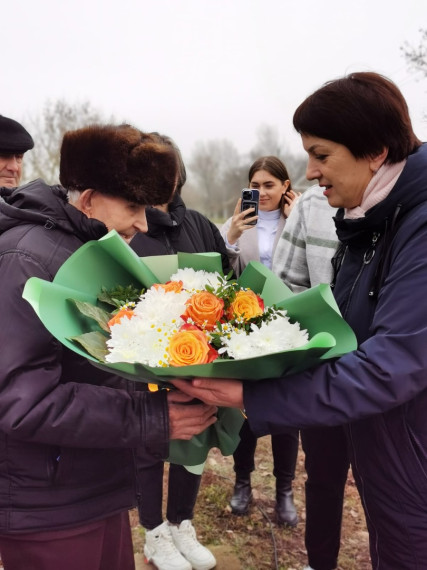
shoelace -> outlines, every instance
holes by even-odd
[[[159,533],[158,540],[163,539],[164,539],[164,542],[162,542],[163,552],[168,556],[176,556],[176,553],[179,552],[173,541],[172,535],[168,532],[164,530],[163,530]]]
[[[189,526],[185,530],[180,532],[181,544],[186,547],[198,547],[199,545],[194,528]]]

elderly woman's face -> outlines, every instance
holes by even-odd
[[[325,188],[324,193],[332,207],[340,207],[350,209],[360,205],[363,194],[376,169],[380,167],[375,161],[368,158],[362,158],[356,159],[346,146],[329,140],[309,135],[301,135],[304,148],[308,154],[308,161],[306,175],[309,180],[317,179],[320,186]]]

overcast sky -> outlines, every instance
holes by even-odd
[[[70,103],[89,101],[95,109],[143,129],[160,131],[173,137],[188,158],[197,141],[228,138],[243,154],[255,144],[257,128],[264,124],[277,127],[281,140],[294,152],[302,152],[299,138],[292,129],[292,113],[301,101],[324,82],[352,71],[373,70],[388,76],[398,84],[407,99],[417,135],[427,141],[427,121],[422,119],[427,110],[427,81],[409,71],[400,50],[405,41],[417,46],[420,39],[419,28],[427,28],[427,0],[362,0],[347,2],[343,0],[77,0],[23,0],[13,3],[9,1],[8,13],[2,15],[2,53],[4,58],[1,75],[0,113],[22,121],[38,113],[48,99],[66,98]]]

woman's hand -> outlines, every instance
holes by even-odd
[[[284,196],[284,205],[283,209],[285,217],[287,218],[290,214],[295,204],[301,195],[301,192],[296,192],[292,190],[289,190]]]
[[[243,386],[242,381],[230,379],[202,378],[198,378],[190,381],[178,379],[169,380],[173,385],[183,392],[208,404],[225,407],[243,408]]]
[[[230,227],[227,233],[227,240],[230,245],[234,245],[238,240],[243,233],[245,231],[255,227],[256,226],[249,223],[258,220],[258,216],[245,217],[255,211],[255,208],[250,208],[242,212],[240,211],[241,205],[241,197],[237,202],[231,221]]]
[[[216,413],[218,411],[216,406],[202,403],[190,403],[194,399],[192,396],[176,391],[169,391],[167,395],[169,412],[169,427],[170,439],[177,439],[188,440],[200,433],[217,421]]]

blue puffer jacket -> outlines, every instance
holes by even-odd
[[[305,427],[346,424],[353,469],[365,511],[369,532],[373,568],[380,570],[425,570],[427,565],[427,241],[427,144],[408,157],[405,168],[388,197],[357,220],[344,219],[342,210],[336,216],[337,233],[346,248],[334,292],[343,315],[358,336],[359,349],[336,360],[288,378],[245,385],[244,395],[245,406],[252,429],[259,435],[277,432],[287,426]]]
[[[103,518],[136,505],[136,480],[135,449],[144,444],[161,457],[167,456],[169,447],[169,432],[167,404],[163,393],[149,394],[135,390],[134,384],[95,368],[85,359],[64,347],[50,335],[36,315],[29,303],[22,298],[22,291],[27,279],[33,275],[51,281],[61,264],[86,241],[102,237],[108,230],[100,221],[89,219],[68,203],[63,188],[48,186],[40,180],[14,190],[0,188],[0,511],[0,534],[38,531],[71,527]]]

